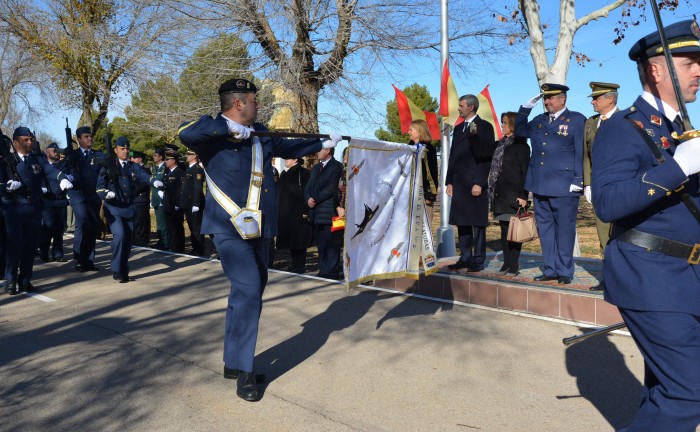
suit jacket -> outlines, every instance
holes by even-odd
[[[181,202],[183,178],[183,173],[179,166],[176,165],[171,169],[166,168],[164,180],[164,195],[161,204],[165,212],[176,212],[176,207],[181,208]]]
[[[333,158],[331,158],[322,169],[322,163],[317,163],[313,168],[308,182],[304,190],[304,199],[306,203],[310,198],[314,198],[317,205],[309,210],[309,222],[315,225],[331,225],[333,217],[337,215],[336,208],[338,204],[338,188],[343,169],[343,165],[338,161]]]
[[[204,192],[205,174],[204,169],[198,164],[194,164],[186,169],[184,173],[181,196],[180,207],[185,210],[191,211],[192,207],[196,206],[200,208],[200,210],[204,210],[205,200]]]
[[[96,192],[98,178],[105,156],[101,151],[95,150],[91,151],[91,156],[86,157],[81,149],[76,149],[77,155],[75,163],[70,172],[74,178],[74,187],[68,191],[68,195],[71,205],[85,202],[98,203],[100,199]]]
[[[156,180],[160,181],[164,183],[166,167],[164,162],[158,166],[155,166],[152,173],[154,182]],[[155,208],[159,207],[162,205],[160,196],[158,195],[158,191],[163,189],[160,189],[153,187],[151,193],[151,205]]]
[[[452,185],[453,191],[449,220],[450,224],[466,226],[467,225],[484,226],[488,225],[488,177],[491,161],[495,147],[495,136],[493,126],[486,121],[476,116],[472,124],[463,123],[455,127],[450,152],[445,185]],[[482,194],[478,197],[472,196],[472,188],[475,184],[482,187]]]
[[[595,171],[592,181],[594,207],[599,218],[605,222],[612,222],[617,226],[634,229],[688,244],[700,244],[700,226],[675,191],[682,185],[696,206],[700,206],[700,197],[697,174],[686,177],[672,156],[678,143],[670,136],[674,126],[670,120],[640,97],[633,106],[616,114],[602,124],[597,132],[593,149],[593,164]],[[611,238],[605,250],[604,276],[606,289],[605,300],[619,307],[643,311],[661,311],[684,312],[700,316],[700,270],[698,265],[691,265],[684,259],[670,256]],[[663,163],[659,163],[635,128],[627,118],[638,124],[661,150],[667,160]]]
[[[528,122],[528,116],[532,110],[521,106],[516,118],[515,135],[529,138],[532,149],[532,154],[525,185],[525,189],[539,195],[555,197],[580,196],[581,192],[569,192],[571,184],[583,187],[583,147],[585,116],[577,112],[571,111],[567,108],[553,123],[549,124],[549,114],[545,113],[538,115]]]
[[[586,120],[584,132],[584,149],[583,172],[583,182],[584,186],[591,186],[592,157],[592,152],[593,142],[598,129],[600,114],[595,114]],[[615,113],[620,112],[619,108],[616,108]]]
[[[137,191],[145,185],[148,186],[150,181],[150,177],[146,171],[138,165],[130,161],[127,161],[125,167],[122,167],[118,160],[109,159],[107,163],[111,161],[119,165],[115,168],[116,177],[112,179],[106,166],[102,167],[99,173],[96,189],[97,194],[104,202],[105,209],[115,216],[126,217],[134,217],[136,213],[134,202]],[[106,198],[107,193],[111,191],[116,197],[109,199]]]
[[[181,142],[196,152],[206,168],[207,173],[218,187],[241,208],[246,206],[251,180],[253,140],[249,139],[240,141],[234,139],[230,133],[225,119],[220,114],[215,117],[203,116],[198,120],[182,125],[179,132]],[[263,236],[268,239],[277,235],[277,223],[278,219],[276,189],[271,162],[273,156],[285,158],[296,158],[317,152],[321,149],[321,141],[317,139],[284,139],[277,137],[259,137],[263,152],[263,176],[259,208],[263,215]],[[205,234],[227,233],[239,235],[230,220],[231,216],[215,201],[208,190],[206,200],[201,232]],[[263,125],[256,123],[252,127],[257,131],[267,131]]]

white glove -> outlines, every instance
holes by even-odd
[[[110,191],[108,191],[105,196],[105,199],[110,200],[110,199],[114,199],[116,195],[115,194],[114,192]]]
[[[229,131],[236,139],[240,140],[244,140],[249,138],[251,133],[254,129],[239,124],[235,122],[231,121],[227,119],[227,123]]]
[[[48,193],[48,189],[46,187],[42,187],[41,190],[42,190],[42,194],[44,194]]]
[[[74,176],[70,175],[71,174],[67,174],[66,173],[65,178],[71,182],[75,181],[74,180]]]
[[[327,135],[329,135],[330,139],[323,142],[322,147],[324,149],[337,147],[338,142],[342,141],[342,136],[336,133],[332,132],[331,132]]]
[[[164,186],[163,182],[159,180],[155,180],[153,183],[153,186],[158,189],[162,188]]]
[[[680,167],[683,172],[687,176],[700,172],[700,157],[698,156],[700,151],[700,138],[694,138],[683,143],[677,146],[673,158]]]
[[[157,193],[160,199],[163,199],[164,197],[164,191],[158,191]]]
[[[68,180],[64,178],[65,179],[62,179],[59,185],[62,190],[72,189],[73,188],[73,184]]]
[[[585,186],[584,189],[584,195],[588,203],[592,203],[591,187],[589,186]]]
[[[7,182],[6,187],[7,191],[13,191],[18,189],[21,187],[21,183],[19,181],[11,180]]]
[[[521,106],[524,108],[530,109],[534,107],[541,98],[543,94],[538,94],[530,99]]]
[[[193,206],[191,211],[193,212],[191,213],[196,213],[200,210],[198,206]]]
[[[569,192],[580,192],[584,189],[582,187],[572,184],[570,186]]]

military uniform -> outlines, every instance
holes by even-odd
[[[113,236],[111,243],[111,269],[115,280],[124,283],[129,281],[129,268],[128,264],[133,238],[134,223],[136,215],[136,209],[134,201],[138,191],[149,185],[151,177],[142,167],[130,161],[121,161],[115,158],[106,159],[106,164],[116,164],[111,170],[108,166],[103,166],[99,173],[96,192],[104,202],[104,212]],[[123,137],[119,137],[116,143],[117,146],[128,146],[128,141]],[[109,192],[114,193],[114,197],[108,197]]]
[[[277,205],[276,190],[271,163],[271,157],[296,158],[319,151],[321,147],[320,140],[290,140],[263,137],[259,139],[263,153],[262,167],[263,172],[259,205],[262,216],[261,237],[244,240],[231,222],[231,215],[212,197],[211,184],[208,190],[202,226],[202,233],[214,234],[214,242],[221,259],[222,267],[231,284],[226,317],[224,352],[224,361],[227,368],[253,373],[253,362],[258,331],[258,324],[262,306],[262,296],[267,280],[267,266],[270,240],[277,232]],[[242,207],[246,205],[251,184],[253,138],[237,142],[231,137],[226,119],[219,114],[215,117],[205,116],[180,128],[180,141],[196,152],[206,168],[206,172],[221,191],[235,203]],[[259,124],[253,124],[255,131],[266,131],[265,127]]]
[[[530,138],[532,154],[526,178],[525,189],[533,193],[536,221],[543,253],[544,267],[542,280],[557,279],[563,283],[569,283],[574,274],[573,252],[576,234],[576,219],[579,200],[583,186],[583,147],[585,116],[565,108],[561,114],[550,122],[550,113],[539,114],[528,122],[531,109],[521,106],[516,118],[515,135]],[[569,90],[567,86],[552,84],[543,84],[542,89],[546,96],[553,89],[559,93]],[[579,192],[571,191],[572,184],[581,190]]]
[[[158,193],[160,189],[153,187],[151,193],[151,206],[153,207],[156,220],[156,226],[158,241],[156,247],[160,249],[169,249],[169,239],[167,231],[165,213],[162,205],[162,201]],[[164,183],[165,173],[166,169],[165,162],[161,162],[160,164],[155,166],[153,170],[153,178]],[[164,151],[160,150],[156,150],[160,152],[164,158]]]
[[[161,203],[165,214],[166,224],[170,246],[170,250],[177,253],[184,253],[185,249],[184,220],[184,212],[180,203],[182,192],[183,173],[180,167],[176,165],[172,169],[166,168],[163,182],[164,184],[164,195]]]
[[[625,431],[694,431],[700,422],[700,268],[697,263],[697,246],[700,242],[700,224],[682,202],[680,193],[685,192],[693,205],[700,208],[700,195],[697,173],[687,176],[674,158],[679,144],[670,133],[683,131],[674,121],[678,112],[655,95],[645,92],[631,107],[614,115],[599,128],[593,149],[592,195],[596,212],[603,221],[612,222],[611,238],[605,250],[605,299],[619,308],[622,316],[645,360],[645,375],[642,403],[632,423]],[[694,21],[688,20],[666,27],[666,34],[672,55],[683,53],[700,53],[700,30]],[[660,40],[656,32],[635,43],[629,57],[639,63],[659,54]],[[665,160],[662,164],[652,150],[656,148]],[[699,74],[696,56],[693,64],[694,74]]]
[[[151,224],[150,213],[150,198],[149,194],[151,187],[147,184],[139,184],[135,192],[134,203],[136,210],[136,215],[134,223],[134,236],[133,244],[136,246],[147,246],[149,242]],[[144,159],[146,155],[142,152],[134,151],[132,157]],[[146,172],[151,177],[151,170],[146,166],[142,164],[136,164]]]
[[[204,170],[198,163],[194,163],[186,169],[183,178],[181,197],[181,206],[190,231],[190,238],[193,255],[203,256],[205,252],[204,247],[204,237],[201,231],[201,227],[205,202],[204,189],[205,175]],[[193,207],[197,207],[197,211],[193,211]]]
[[[50,259],[60,262],[64,260],[63,236],[66,228],[67,210],[68,201],[66,192],[60,189],[58,181],[54,178],[50,178],[44,177],[44,186],[48,191],[43,196],[44,207],[42,213],[42,230],[39,244],[40,256],[42,260],[47,261]],[[58,170],[61,171],[65,170],[66,160],[61,160],[52,165]],[[59,147],[53,142],[54,148]]]

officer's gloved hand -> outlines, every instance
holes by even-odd
[[[543,94],[538,94],[530,99],[521,106],[524,108],[530,109],[534,107],[541,98]]]
[[[191,211],[193,212],[191,213],[196,213],[200,210],[198,206],[193,206]]]
[[[116,196],[114,192],[110,191],[106,193],[105,198],[105,199],[110,200],[110,199],[114,199],[115,197]]]
[[[73,184],[68,180],[64,178],[65,179],[62,179],[59,185],[62,191],[63,190],[73,189]]]
[[[584,189],[584,195],[588,203],[592,203],[592,199],[591,188],[590,186],[585,186]]]
[[[6,187],[7,191],[13,191],[18,189],[21,187],[21,183],[19,181],[13,180],[11,180],[7,182]]]
[[[251,133],[254,129],[239,124],[235,122],[227,120],[228,129],[235,139],[240,140],[244,140],[249,138]]]
[[[570,187],[569,191],[572,192],[580,192],[584,189],[583,188],[577,185],[571,184]]]
[[[694,138],[683,143],[677,146],[673,158],[680,167],[683,172],[687,176],[700,172],[700,147],[700,138]]]
[[[153,183],[153,186],[158,189],[162,188],[164,186],[163,182],[159,180],[155,180]]]
[[[41,190],[42,190],[42,194],[44,194],[48,193],[48,189],[46,187],[42,187]]]
[[[157,192],[160,199],[163,199],[164,197],[164,191],[159,191]]]
[[[322,147],[322,148],[326,149],[327,148],[332,148],[336,147],[338,143],[342,140],[342,136],[336,133],[332,132],[331,132],[327,135],[329,135],[330,139],[323,142]]]

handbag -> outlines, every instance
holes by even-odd
[[[510,217],[509,226],[507,236],[508,241],[519,243],[529,242],[540,237],[539,236],[537,230],[534,213],[525,209],[524,207],[520,207],[516,212],[516,214]]]
[[[332,217],[331,233],[332,232],[338,231],[346,229],[345,228],[345,218],[338,216],[334,216],[336,217]]]

